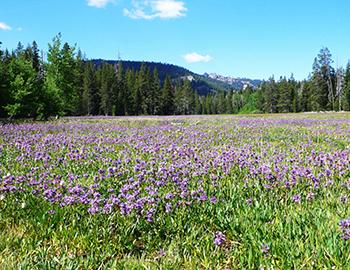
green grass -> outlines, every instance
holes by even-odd
[[[216,195],[219,201],[215,204],[208,202],[178,208],[170,215],[160,211],[152,223],[135,215],[123,216],[117,211],[107,215],[103,214],[89,215],[85,205],[76,205],[63,208],[27,193],[6,194],[0,202],[0,269],[227,269],[350,269],[350,243],[340,237],[339,221],[350,216],[349,203],[340,203],[339,196],[349,194],[349,188],[341,186],[350,177],[350,173],[341,177],[335,177],[333,186],[316,190],[314,199],[310,201],[305,198],[312,189],[306,182],[292,189],[280,188],[266,190],[259,179],[247,179],[248,172],[235,164],[228,174],[214,167],[202,180],[209,183],[213,174],[222,175],[217,187],[208,185],[208,196]],[[205,120],[184,119],[185,126],[190,127],[199,120],[198,129],[212,127],[208,134],[215,137],[209,147],[236,143],[235,148],[249,142],[257,153],[266,153],[272,163],[275,150],[289,155],[289,148],[298,149],[305,157],[315,150],[327,153],[349,149],[349,134],[343,132],[336,136],[332,133],[320,132],[321,128],[307,127],[271,126],[258,135],[258,131],[243,127],[222,133],[224,125],[216,117]],[[91,176],[81,180],[82,185],[91,185],[97,170],[105,165],[101,159],[96,159],[96,163],[90,164],[83,161],[73,161],[51,168],[50,173],[64,175],[70,172],[77,174],[87,173]],[[0,169],[4,175],[10,172],[17,175],[23,174],[29,170],[23,163],[14,159],[22,152],[0,137],[0,142],[4,147],[0,157]],[[106,157],[117,159],[128,149],[131,157],[149,161],[152,156],[128,145],[99,145],[113,148],[105,153]],[[163,120],[130,121],[117,120],[118,125],[129,129],[161,124]],[[223,232],[228,240],[220,248],[214,244],[214,235],[217,230]],[[101,186],[119,188],[124,176],[117,183],[108,178]],[[61,148],[50,152],[52,156],[63,156],[69,150]],[[180,141],[184,135],[180,133],[169,132],[164,135]],[[45,169],[43,161],[30,161],[30,165]],[[301,203],[294,203],[292,197],[297,193],[302,195]],[[271,251],[266,255],[261,250],[263,244],[269,245]],[[316,119],[331,119],[336,116],[317,115]],[[89,147],[88,158],[94,158],[94,152]],[[226,115],[223,119],[225,124],[233,121]],[[308,148],[301,145],[311,141],[312,145]],[[247,204],[248,198],[253,198],[252,206]],[[294,115],[298,120],[309,116]],[[134,158],[126,168],[133,168]],[[349,124],[343,124],[343,130],[349,129]],[[268,116],[263,119],[274,119],[278,116]],[[55,214],[49,215],[48,210],[55,210]],[[231,141],[228,134],[236,137]],[[334,131],[334,127],[330,126],[329,131]],[[117,123],[109,119],[111,125]],[[284,114],[281,118],[288,119]],[[243,116],[252,119],[256,117]]]

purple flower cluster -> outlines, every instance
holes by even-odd
[[[345,240],[349,240],[350,238],[350,219],[345,219],[340,221],[339,225],[342,231],[341,237]]]
[[[6,200],[8,193],[28,193],[47,201],[55,207],[70,208],[81,206],[90,214],[120,214],[124,216],[136,215],[154,223],[158,215],[165,214],[170,215],[179,209],[189,209],[196,205],[220,205],[224,198],[221,192],[225,182],[235,181],[235,185],[245,187],[247,197],[242,196],[242,201],[251,206],[260,199],[252,195],[261,192],[287,193],[292,202],[301,204],[305,195],[308,204],[314,200],[320,189],[334,190],[338,194],[343,194],[350,188],[350,180],[348,176],[350,155],[349,150],[336,147],[335,133],[338,141],[350,144],[349,128],[350,120],[284,119],[259,119],[244,117],[203,117],[182,118],[186,125],[173,124],[180,119],[171,117],[153,118],[156,123],[148,124],[139,117],[140,125],[133,124],[135,119],[129,122],[127,117],[122,121],[111,118],[69,118],[62,122],[51,124],[27,124],[2,126],[0,130],[2,141],[0,153],[7,153],[7,164],[0,163],[0,200]],[[278,135],[271,134],[271,129],[282,127],[288,131]],[[310,138],[321,135],[327,139],[321,144],[315,142]],[[348,197],[342,196],[338,203],[345,203]],[[300,135],[300,127],[307,131],[307,135]],[[298,144],[288,143],[297,138]],[[50,214],[55,214],[53,206]]]
[[[216,246],[220,246],[219,247],[224,245],[226,241],[226,237],[225,236],[222,232],[218,231],[216,232],[215,233],[214,239],[214,243]]]

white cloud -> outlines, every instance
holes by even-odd
[[[187,8],[185,7],[185,3],[181,1],[177,0],[133,0],[132,3],[133,8],[131,10],[124,8],[124,15],[133,19],[144,19],[149,20],[157,18],[165,19],[169,19],[181,17],[186,15]]]
[[[208,62],[212,60],[213,58],[209,55],[202,55],[195,52],[191,53],[189,53],[183,56],[186,62],[190,63],[203,62]]]
[[[16,30],[20,32],[24,30],[23,29],[22,27],[17,27]]]
[[[0,22],[0,30],[12,30],[12,28],[10,26],[3,22]]]
[[[108,4],[110,3],[114,3],[116,1],[112,0],[87,0],[88,7],[89,6],[98,8],[102,8],[104,7]]]

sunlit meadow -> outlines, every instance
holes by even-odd
[[[0,126],[0,269],[7,269],[350,269],[350,131],[350,113],[325,113],[321,114],[309,114],[236,116],[146,117],[104,117],[66,118],[50,122],[33,122]]]

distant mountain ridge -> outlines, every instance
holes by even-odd
[[[139,70],[142,64],[144,64],[152,70],[157,68],[159,75],[160,80],[164,81],[166,76],[169,75],[173,81],[184,79],[190,80],[193,88],[201,95],[206,95],[210,93],[214,93],[220,91],[241,90],[248,86],[248,85],[254,88],[258,87],[262,81],[260,80],[254,80],[243,78],[237,78],[221,76],[214,73],[208,74],[209,73],[202,74],[204,75],[197,74],[185,68],[176,65],[164,63],[155,62],[129,61],[121,60],[124,69],[130,69]],[[89,61],[93,62],[95,66],[99,66],[105,62],[113,65],[117,65],[119,61],[113,60],[93,59]]]
[[[256,88],[260,86],[262,82],[261,80],[255,79],[241,78],[237,77],[237,78],[230,76],[225,76],[214,73],[206,73],[202,76],[210,77],[209,78],[223,82],[224,82],[230,85],[234,86],[235,89],[244,89],[249,86],[253,88]]]

